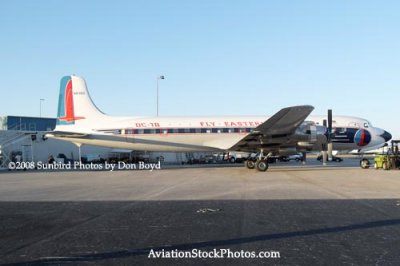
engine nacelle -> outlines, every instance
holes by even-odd
[[[277,153],[280,156],[288,156],[297,154],[300,152],[295,148],[282,148],[278,150]]]
[[[296,131],[296,136],[298,140],[296,147],[299,151],[304,151],[321,150],[323,144],[327,144],[327,138],[326,134],[328,129],[324,126],[317,125],[313,122],[304,121]]]
[[[327,143],[327,137],[324,135],[317,135],[317,141],[315,142],[299,141],[296,146],[298,150],[299,151],[303,152],[310,151],[321,151],[323,147],[323,145]]]

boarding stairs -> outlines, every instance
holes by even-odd
[[[33,162],[33,157],[32,144],[26,144],[21,146],[22,148],[22,160],[25,162]]]
[[[12,160],[10,157],[11,153],[10,148],[15,147],[21,148],[23,156],[23,161],[32,161],[32,146],[31,135],[38,132],[21,131],[17,130],[7,130],[5,131],[0,131],[0,168],[7,168],[8,163]]]

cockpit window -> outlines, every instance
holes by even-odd
[[[368,128],[369,127],[369,123],[367,122],[364,123],[364,128]]]

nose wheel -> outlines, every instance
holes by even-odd
[[[370,162],[369,160],[364,158],[364,160],[363,158],[360,162],[360,165],[362,169],[368,169],[370,166]]]

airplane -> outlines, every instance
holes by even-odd
[[[69,141],[80,147],[85,144],[106,147],[128,149],[139,151],[178,152],[197,152],[206,151],[258,153],[253,160],[247,160],[245,164],[247,168],[262,171],[267,171],[269,165],[267,160],[272,156],[286,156],[303,152],[320,151],[327,142],[329,133],[324,123],[325,116],[309,116],[315,107],[306,105],[287,107],[282,109],[270,117],[266,116],[180,117],[117,117],[107,115],[99,110],[93,102],[89,94],[85,80],[78,76],[72,75],[61,78],[58,107],[57,122],[55,130],[45,135],[46,137]],[[393,137],[385,130],[373,126],[368,120],[350,116],[335,116],[332,125],[331,139],[334,150],[372,149],[382,146]]]

